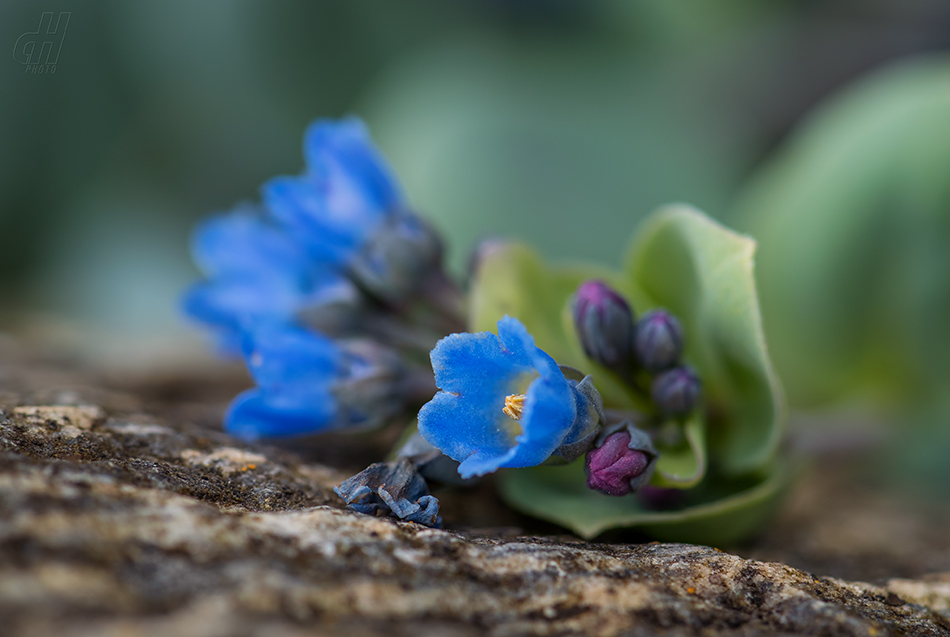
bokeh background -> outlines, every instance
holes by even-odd
[[[759,273],[767,332],[801,429],[830,427],[830,421],[872,432],[876,423],[898,423],[905,441],[887,456],[947,483],[950,352],[950,62],[950,4],[942,0],[717,0],[446,0],[277,2],[205,0],[26,1],[0,4],[0,156],[0,328],[109,369],[170,369],[208,356],[177,311],[179,292],[197,276],[188,256],[188,229],[203,215],[255,197],[263,180],[301,169],[301,132],[311,119],[353,113],[363,117],[402,180],[411,201],[447,235],[453,267],[461,273],[471,246],[480,237],[504,234],[532,242],[554,261],[595,260],[616,265],[636,222],[662,203],[684,200],[760,240]],[[30,73],[13,51],[21,34],[36,31],[42,12],[71,12],[54,73]]]

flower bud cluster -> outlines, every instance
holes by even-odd
[[[430,397],[434,389],[431,371],[413,370],[402,354],[415,349],[420,359],[459,319],[453,312],[460,296],[442,268],[442,240],[430,225],[411,212],[389,167],[373,144],[363,123],[356,119],[314,121],[304,136],[305,168],[300,175],[274,178],[263,185],[261,204],[247,204],[203,222],[194,230],[192,255],[206,279],[189,289],[183,303],[188,316],[212,328],[224,353],[243,356],[257,386],[234,399],[226,415],[226,429],[246,439],[304,434],[332,428],[375,425],[401,411],[411,400]]]
[[[581,345],[589,358],[613,371],[635,388],[638,388],[638,375],[646,374],[651,384],[649,396],[658,411],[664,416],[678,418],[688,415],[697,405],[701,392],[701,382],[695,370],[682,363],[684,344],[683,330],[677,318],[665,309],[653,309],[637,319],[633,309],[623,296],[603,281],[589,280],[579,286],[573,298],[573,315],[575,328]]]
[[[605,283],[598,280],[591,280],[582,284],[575,293],[573,310],[575,323],[581,344],[588,357],[611,369],[620,370],[630,368],[634,363],[634,316],[631,308],[624,298]]]

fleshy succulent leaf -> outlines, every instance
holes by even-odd
[[[626,264],[625,272],[631,290],[637,290],[650,305],[668,308],[680,319],[685,333],[685,359],[696,367],[703,382],[704,400],[712,416],[709,425],[710,452],[721,472],[733,475],[763,469],[774,458],[781,436],[784,419],[784,398],[766,348],[753,272],[754,240],[726,229],[694,208],[684,205],[673,205],[660,210],[646,221],[638,234]]]
[[[654,442],[660,454],[652,483],[656,486],[683,489],[691,488],[700,482],[706,473],[706,427],[702,416],[698,411],[684,424],[682,440],[674,445],[668,445],[659,440]]]
[[[585,539],[593,538],[610,529],[635,527],[658,540],[710,544],[731,544],[753,535],[771,515],[796,472],[783,463],[775,463],[763,477],[731,481],[713,486],[701,486],[687,492],[690,496],[684,507],[674,511],[650,511],[635,496],[615,497],[589,490],[585,482],[583,460],[564,467],[542,467],[506,472],[500,484],[501,496],[512,506],[535,517],[549,521],[569,529]]]

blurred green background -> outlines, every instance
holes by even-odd
[[[660,204],[683,200],[760,239],[759,265],[767,333],[794,407],[861,404],[940,422],[950,367],[950,65],[941,54],[950,47],[950,5],[944,0],[717,1],[681,0],[522,0],[251,2],[209,0],[63,1],[9,1],[0,6],[0,41],[8,53],[0,68],[0,321],[5,329],[36,336],[110,367],[158,367],[205,355],[176,310],[181,289],[197,276],[188,256],[188,232],[198,217],[257,196],[258,185],[271,176],[299,171],[303,127],[315,117],[360,114],[393,164],[413,204],[447,234],[453,267],[461,273],[474,240],[501,234],[528,240],[553,260],[596,260],[615,266],[636,222]],[[11,54],[22,34],[36,31],[42,12],[71,12],[55,73],[32,73]]]

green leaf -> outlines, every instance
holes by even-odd
[[[774,457],[781,438],[784,416],[782,392],[768,355],[763,332],[753,272],[754,240],[730,231],[693,208],[681,204],[661,209],[646,221],[637,236],[626,265],[625,289],[639,310],[660,306],[673,312],[682,321],[686,344],[685,359],[697,368],[704,383],[704,395],[710,417],[709,426],[710,451],[718,470],[730,476],[763,469]]]
[[[704,477],[706,470],[706,429],[702,415],[697,411],[683,426],[683,442],[675,446],[665,446],[659,441],[655,442],[660,455],[651,484],[657,486],[684,489],[695,486]]]
[[[950,134],[950,59],[945,54],[899,63],[867,77],[823,104],[760,171],[742,194],[730,218],[759,239],[762,250],[758,270],[765,321],[775,360],[794,404],[811,406],[856,399],[885,405],[918,403],[922,393],[943,394],[950,375],[950,330],[945,317],[950,313]]]
[[[508,504],[535,517],[555,523],[571,530],[587,540],[609,529],[636,527],[658,540],[710,544],[730,544],[751,536],[768,520],[795,474],[785,463],[775,463],[763,478],[729,481],[687,492],[691,499],[684,508],[674,511],[653,511],[645,509],[636,496],[614,497],[587,489],[583,459],[563,467],[540,467],[508,471],[501,476],[501,494]]]

